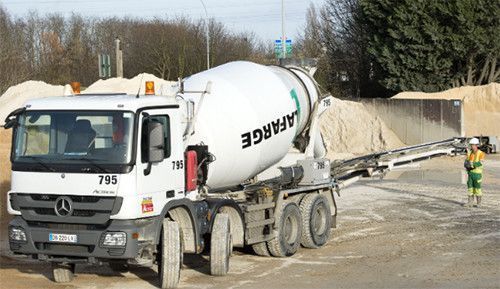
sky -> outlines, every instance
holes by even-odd
[[[17,17],[25,15],[30,11],[37,11],[42,14],[49,13],[59,13],[70,16],[73,12],[86,16],[106,17],[113,16],[128,16],[144,18],[171,16],[188,16],[195,19],[205,18],[205,12],[200,0],[183,0],[179,1],[169,0],[0,0],[0,4],[12,15]],[[253,32],[263,41],[273,41],[281,38],[281,0],[203,0],[206,6],[209,17],[223,23],[231,30],[237,32],[246,31]],[[295,39],[300,29],[304,27],[306,11],[311,2],[319,8],[325,0],[284,0],[285,6],[285,31],[288,39]]]

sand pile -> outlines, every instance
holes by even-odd
[[[12,130],[5,130],[2,128],[0,128],[0,228],[5,228],[9,220],[6,207],[7,203],[6,196],[7,196],[7,192],[10,188],[10,162],[9,158],[10,156],[10,152],[11,138]]]
[[[477,98],[486,98],[483,100],[492,99],[498,99],[499,95],[500,85],[499,83],[491,83],[487,85],[477,86],[465,86],[449,89],[445,91],[432,93],[418,92],[402,92],[391,97],[397,99],[445,99],[449,100],[452,99],[469,100]]]
[[[450,89],[442,92],[433,93],[415,92],[403,92],[396,95],[392,98],[401,99],[458,99],[463,101],[464,107],[464,115],[465,135],[469,136],[488,135],[500,136],[500,83],[489,83],[491,84],[480,86],[467,86]]]
[[[377,117],[373,117],[361,103],[335,99],[331,109],[322,116],[321,123],[321,128],[330,153],[338,156],[344,154],[363,154],[386,149],[403,146],[401,142],[387,126]],[[131,79],[121,78],[112,78],[104,80],[99,80],[85,89],[83,93],[121,93],[136,94],[140,86],[140,93],[144,95],[145,81],[154,81],[157,95],[169,90],[177,82],[166,81],[151,74],[143,73]],[[9,113],[20,106],[29,99],[47,96],[54,96],[63,95],[64,86],[54,86],[38,81],[29,81],[10,88],[5,94],[0,97],[0,121]]]
[[[13,110],[22,106],[27,101],[31,99],[53,96],[60,96],[64,95],[65,86],[48,84],[42,81],[27,81],[11,87],[0,97],[0,124],[3,124],[6,116]],[[123,78],[112,78],[104,80],[98,80],[81,93],[118,93],[137,94],[140,85],[140,93],[145,94],[145,81],[155,81],[155,86],[156,94],[160,94],[170,92],[172,88],[177,82],[167,81],[159,78],[151,74],[144,73],[138,75],[131,79]],[[68,84],[65,89],[69,89]]]
[[[64,94],[64,86],[60,85],[51,85],[46,83],[42,81],[27,81],[11,87],[0,97],[0,125],[3,125],[5,117],[12,111],[20,107],[22,107],[25,102],[31,99],[40,98],[50,96],[60,96]]]
[[[143,73],[138,75],[131,79],[123,78],[112,78],[104,80],[99,80],[94,83],[84,90],[83,93],[118,93],[137,94],[140,86],[140,94],[145,94],[145,81],[154,81],[156,94],[162,94],[162,85],[164,88],[169,88],[176,84],[176,82],[168,81],[162,79],[155,76],[147,73]]]
[[[381,119],[370,114],[363,104],[356,102],[334,99],[332,106],[321,117],[320,126],[328,151],[328,156],[332,158],[338,158],[339,153],[363,154],[405,146],[394,133],[394,132],[387,127]]]

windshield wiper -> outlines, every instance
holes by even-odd
[[[55,169],[49,166],[40,159],[42,158],[38,157],[29,155],[24,155],[26,156],[22,156],[22,158],[27,158],[31,159],[35,161],[43,167],[48,170],[52,172],[55,172]]]
[[[95,162],[95,160],[99,160],[97,159],[86,158],[82,157],[83,158],[69,158],[66,160],[77,160],[86,161],[102,172],[107,173],[111,173],[110,171],[100,165]]]

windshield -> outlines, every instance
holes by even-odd
[[[37,163],[45,167],[50,167],[50,164],[90,164],[96,166],[100,164],[125,164],[130,163],[132,147],[132,136],[134,115],[130,112],[70,111],[28,111],[19,116],[19,124],[16,130],[15,148],[13,158],[14,162],[24,162]]]

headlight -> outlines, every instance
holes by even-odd
[[[27,240],[25,230],[19,227],[10,227],[9,232],[9,238],[11,241],[26,242]]]
[[[104,246],[113,246],[122,247],[126,245],[127,237],[125,232],[107,232],[104,237],[102,244]]]

